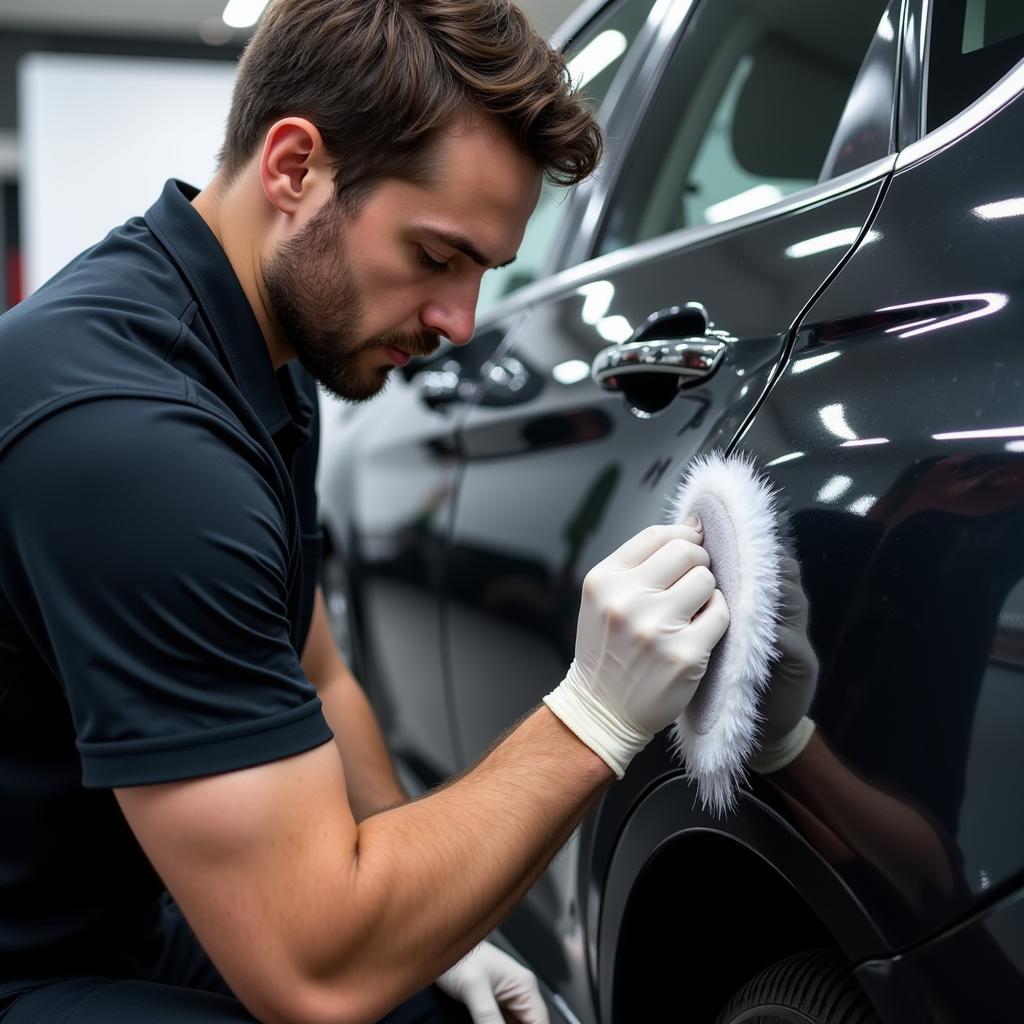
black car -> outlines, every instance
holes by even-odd
[[[424,789],[470,764],[562,678],[572,656],[582,580],[589,568],[642,527],[665,519],[668,498],[698,453],[746,452],[777,488],[809,605],[808,633],[820,666],[811,713],[825,752],[812,771],[750,777],[732,814],[707,814],[662,735],[633,762],[503,927],[502,936],[537,973],[562,1019],[593,1024],[663,1021],[976,1022],[1024,1020],[1024,244],[1024,4],[1015,0],[615,0],[581,9],[559,37],[605,128],[609,152],[597,176],[568,194],[546,189],[514,267],[487,276],[475,340],[403,367],[379,400],[328,414],[320,491],[331,553],[324,572],[333,619],[411,785]],[[644,362],[660,349],[688,356]]]

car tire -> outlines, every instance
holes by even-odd
[[[766,968],[752,978],[731,998],[716,1020],[716,1024],[877,1024],[878,1017],[852,973],[848,962],[838,953],[828,950],[812,950],[793,955]]]

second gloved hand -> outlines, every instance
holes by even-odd
[[[475,1024],[502,1024],[507,1018],[522,1024],[549,1024],[550,1019],[534,974],[509,955],[485,940],[478,945],[436,980],[436,984],[447,994],[465,1004]]]
[[[652,526],[633,537],[592,569],[585,579],[577,629],[575,657],[563,682],[543,699],[550,710],[621,777],[633,756],[685,709],[705,672],[711,651],[725,633],[729,620],[728,609],[708,567],[709,561],[700,530],[684,525]]]
[[[759,746],[749,763],[751,769],[761,774],[770,774],[787,766],[804,750],[814,731],[814,724],[807,714],[813,700],[819,673],[819,662],[808,636],[809,612],[808,601],[802,585],[798,562],[787,554],[781,562],[781,593],[779,627],[777,641],[780,657],[773,667],[768,690],[761,704],[762,726]]]

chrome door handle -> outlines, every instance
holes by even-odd
[[[615,379],[627,374],[659,372],[673,374],[695,380],[705,377],[714,371],[724,354],[726,347],[724,342],[709,342],[700,336],[680,339],[657,339],[613,345],[599,352],[592,362],[592,379],[606,390],[615,391],[620,389]]]
[[[660,373],[671,374],[683,379],[678,382],[680,386],[699,381],[713,373],[724,356],[727,346],[725,341],[706,335],[710,324],[706,310],[698,303],[689,303],[681,307],[672,307],[654,314],[638,328],[629,341],[607,347],[599,352],[592,361],[591,376],[597,384],[609,391],[622,391],[619,381],[624,377],[640,374]]]

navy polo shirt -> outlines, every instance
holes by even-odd
[[[161,937],[151,930],[162,887],[120,813],[111,788],[178,780],[248,767],[311,749],[332,739],[315,691],[299,667],[316,585],[320,540],[314,489],[318,436],[316,385],[294,360],[275,372],[254,314],[221,246],[190,203],[197,190],[171,180],[151,210],[114,230],[0,320],[0,995],[35,979],[81,974],[136,977],[148,952],[158,957]]]

